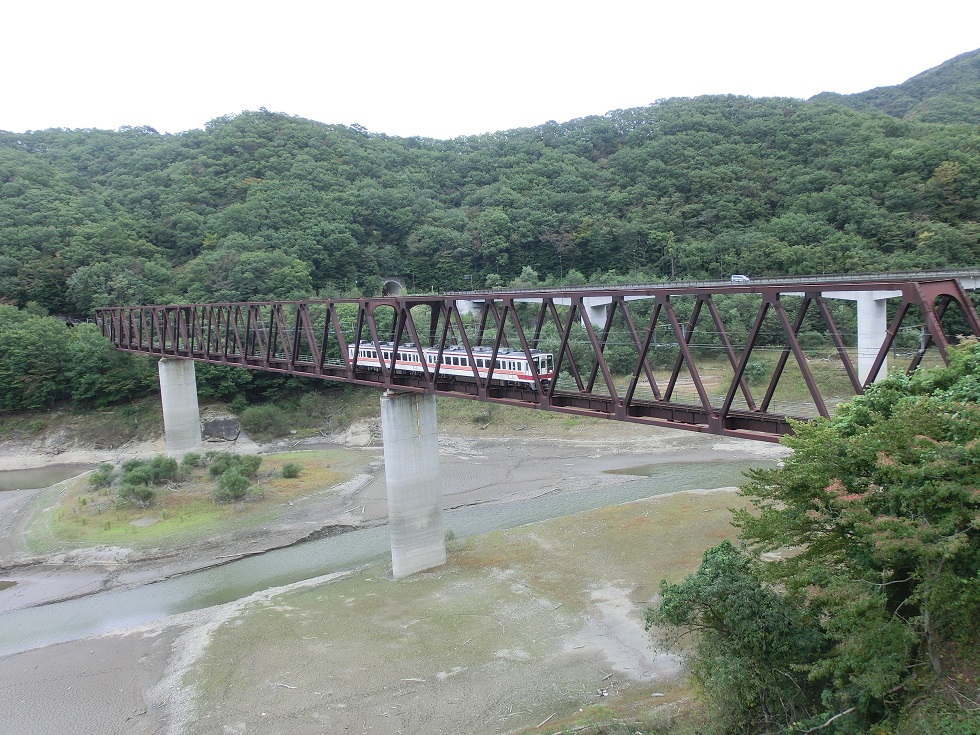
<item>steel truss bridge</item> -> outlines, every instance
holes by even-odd
[[[894,276],[730,283],[726,282],[527,291],[393,296],[377,298],[114,307],[95,310],[102,332],[119,350],[404,391],[413,391],[767,441],[791,432],[791,421],[827,416],[836,404],[860,394],[888,364],[907,371],[946,360],[948,347],[962,335],[980,336],[980,318],[958,277],[905,274]],[[556,381],[542,380],[532,360],[532,380],[525,385],[502,382],[477,369],[474,355],[496,358],[539,350],[554,354]],[[884,331],[862,346],[854,333],[862,328],[861,298],[882,305]],[[439,365],[445,352],[467,356],[472,376],[447,375]],[[359,346],[391,355],[377,369],[358,360]],[[414,372],[400,369],[396,357],[416,351],[420,367]],[[441,359],[429,365],[422,355],[422,346],[438,349]],[[858,351],[867,352],[862,370]]]

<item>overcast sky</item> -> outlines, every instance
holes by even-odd
[[[717,93],[806,98],[822,91],[851,93],[899,83],[954,56],[980,47],[980,4],[974,0],[806,2],[689,0],[624,2],[439,0],[356,2],[184,0],[150,3],[133,0],[39,1],[11,3],[2,11],[4,80],[0,88],[0,130],[141,126],[174,133],[201,127],[212,118],[262,107],[327,123],[358,124],[381,134],[445,138],[535,125],[645,105],[662,98]]]

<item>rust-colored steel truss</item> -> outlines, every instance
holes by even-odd
[[[949,344],[963,334],[980,336],[980,321],[968,295],[956,279],[811,282],[781,284],[677,285],[551,291],[474,293],[380,298],[98,308],[96,318],[104,335],[122,350],[168,358],[185,359],[398,390],[422,392],[769,441],[791,432],[791,420],[828,416],[834,405],[861,393],[888,362],[911,372],[932,355],[945,363]],[[873,291],[888,304],[889,324],[863,382],[856,367],[855,308],[846,295]],[[523,382],[502,380],[476,368],[475,356],[487,355],[491,366],[504,355],[532,356],[537,351],[553,354],[556,380],[543,379],[532,361],[530,377]],[[452,351],[472,374],[447,374],[442,357]],[[390,357],[371,367],[359,353],[365,347]],[[395,358],[408,352],[417,367],[409,371]],[[426,362],[422,347],[438,350],[439,359]]]

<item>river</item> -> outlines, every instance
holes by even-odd
[[[389,553],[388,529],[381,525],[284,548],[141,587],[99,593],[76,599],[0,614],[0,656],[58,643],[114,632],[176,614],[237,600],[258,591],[348,569],[379,560]],[[737,486],[743,482],[746,469],[772,464],[765,459],[756,460],[667,463],[636,468],[638,479],[594,488],[549,493],[527,501],[492,503],[446,511],[445,526],[458,538],[509,528],[570,514],[672,492]]]

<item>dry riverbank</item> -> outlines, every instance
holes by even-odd
[[[367,568],[332,580],[314,580],[103,637],[49,647],[0,659],[0,695],[6,703],[12,733],[305,733],[350,731],[503,733],[590,717],[598,705],[634,718],[684,696],[672,674],[677,664],[656,654],[641,627],[642,612],[662,577],[675,578],[698,562],[701,550],[730,534],[726,509],[735,497],[685,493],[549,521],[453,544],[447,566],[406,580],[392,580],[387,566]],[[658,462],[776,456],[780,448],[680,432],[654,431],[604,422],[599,427],[572,425],[520,442],[475,431],[441,439],[446,507],[483,503],[515,503],[542,494],[629,480],[602,471]],[[361,479],[339,508],[316,502],[269,525],[264,540],[343,520],[356,524],[384,522],[385,498],[379,447],[369,444],[354,451],[362,465],[350,471]],[[256,546],[248,539],[231,540],[181,564],[202,564],[218,554]],[[113,582],[137,583],[141,562],[116,561]]]

